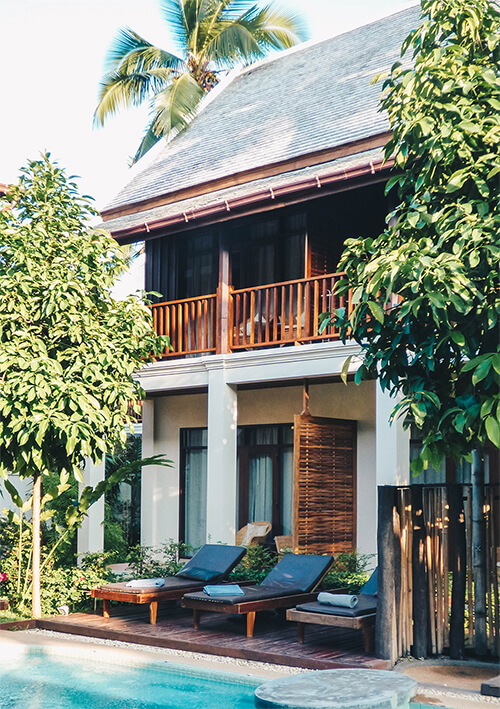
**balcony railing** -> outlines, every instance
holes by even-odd
[[[339,329],[331,325],[319,335],[319,314],[341,307],[350,307],[350,299],[333,294],[335,285],[345,274],[338,273],[242,289],[221,289],[217,294],[152,305],[156,333],[169,335],[173,350],[164,352],[163,357],[180,357],[190,354],[227,352],[275,346],[280,346],[338,339]]]

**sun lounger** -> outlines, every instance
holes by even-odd
[[[200,549],[175,576],[165,578],[163,586],[151,588],[146,579],[143,587],[135,583],[132,587],[127,585],[128,582],[107,584],[92,590],[91,596],[103,600],[103,617],[110,618],[110,600],[139,604],[149,604],[150,619],[151,625],[156,623],[158,603],[162,601],[180,599],[186,592],[200,590],[208,583],[217,583],[223,581],[243,557],[246,551],[244,547],[206,544]]]
[[[287,620],[297,622],[298,643],[304,643],[305,624],[313,624],[361,629],[363,634],[365,652],[370,652],[373,648],[373,643],[377,604],[377,571],[376,569],[357,597],[357,604],[352,608],[344,606],[327,604],[318,602],[302,603],[295,608],[287,610]]]
[[[200,615],[201,610],[243,615],[247,615],[247,637],[253,637],[255,615],[257,611],[292,607],[315,599],[316,595],[313,591],[319,584],[333,563],[333,557],[329,556],[301,555],[287,554],[259,585],[243,587],[243,595],[227,596],[210,596],[204,592],[188,593],[182,598],[182,607],[193,608],[193,618],[195,630],[199,627]]]

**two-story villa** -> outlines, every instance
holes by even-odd
[[[296,548],[338,552],[357,548],[364,552],[376,552],[376,485],[409,482],[409,438],[399,425],[389,426],[388,417],[393,404],[374,381],[344,384],[339,377],[346,357],[358,350],[354,344],[342,344],[334,327],[318,335],[319,314],[338,306],[351,307],[349,298],[341,303],[332,291],[340,276],[337,265],[346,237],[380,234],[392,205],[383,192],[391,163],[383,163],[383,148],[389,137],[387,117],[378,111],[381,86],[370,81],[398,60],[401,44],[419,18],[415,7],[323,42],[306,44],[232,73],[211,93],[187,130],[144,160],[146,164],[103,212],[104,225],[121,243],[146,242],[146,289],[162,294],[154,298],[153,313],[157,332],[170,335],[172,349],[139,373],[147,395],[143,409],[143,455],[165,454],[175,462],[172,468],[147,468],[142,476],[142,542],[149,545],[179,539],[198,547],[207,540],[233,542],[236,530],[248,522],[270,520],[273,534],[293,534]]]

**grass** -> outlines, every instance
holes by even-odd
[[[11,610],[4,610],[0,612],[0,624],[3,623],[14,622],[22,620],[26,620],[26,617],[22,617],[16,614]]]

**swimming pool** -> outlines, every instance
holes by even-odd
[[[263,678],[211,669],[209,670],[169,661],[153,661],[139,653],[120,658],[105,651],[110,648],[89,651],[88,647],[43,646],[13,643],[0,643],[0,709],[241,709],[254,709],[254,693],[256,688],[264,682]],[[429,709],[428,705],[411,703],[408,709]]]
[[[2,657],[0,671],[0,707],[6,709],[121,709],[208,709],[213,707],[219,709],[248,709],[254,707],[254,689],[262,683],[262,679],[216,671],[209,671],[169,662],[149,663],[145,666],[128,666],[89,659],[58,656],[33,646],[23,652],[22,659],[15,651],[11,657]]]

